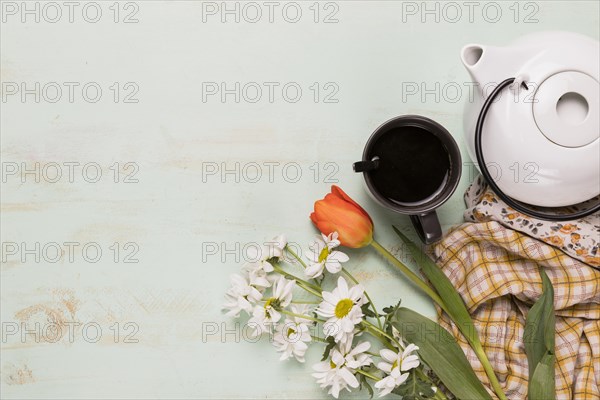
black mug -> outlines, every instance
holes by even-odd
[[[460,151],[453,137],[443,126],[428,118],[416,115],[406,115],[391,119],[376,129],[367,142],[363,154],[362,160],[353,164],[354,171],[362,173],[369,193],[382,206],[402,214],[409,215],[414,227],[422,241],[427,244],[435,242],[442,237],[442,230],[435,210],[451,197],[459,183],[462,167]]]

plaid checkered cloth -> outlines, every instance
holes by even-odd
[[[600,399],[600,271],[554,247],[520,232],[510,229],[495,221],[479,223],[466,223],[453,230],[433,248],[437,263],[460,293],[472,316],[484,347],[508,398],[512,400],[527,398],[528,364],[524,349],[524,325],[528,310],[541,294],[542,290],[541,280],[538,269],[544,268],[553,285],[555,293],[554,304],[556,312],[556,339],[555,348],[557,361],[555,370],[557,399]],[[489,382],[482,366],[474,353],[447,315],[440,313],[440,324],[455,336],[479,378],[490,389]]]

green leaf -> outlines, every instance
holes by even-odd
[[[505,396],[491,364],[483,348],[473,322],[466,306],[459,294],[445,274],[439,269],[435,263],[412,242],[407,238],[393,225],[394,230],[401,239],[408,247],[413,257],[431,283],[440,298],[439,305],[450,317],[467,340],[481,362],[493,388],[497,396],[505,399]]]
[[[528,391],[528,398],[538,400],[555,400],[555,385],[554,374],[555,370],[554,366],[555,362],[555,354],[546,354],[537,365],[532,377],[529,382]]]
[[[326,340],[327,340],[327,346],[325,347],[323,355],[321,361],[325,361],[328,358],[331,351],[335,346],[336,344],[333,336],[329,336]]]
[[[534,399],[554,399],[555,379],[554,371],[555,353],[555,320],[553,300],[554,300],[554,291],[550,280],[542,268],[540,274],[542,281],[543,293],[529,311],[527,317],[524,330],[524,342],[529,368],[529,398]]]
[[[401,300],[395,305],[393,305],[386,307],[383,308],[383,312],[387,315],[395,313],[395,311],[399,308],[401,304]]]
[[[430,382],[426,382],[419,378],[416,374],[414,368],[410,374],[406,381],[400,386],[394,389],[392,393],[402,396],[402,400],[425,400],[433,398],[435,396],[435,392],[432,387]]]
[[[367,317],[376,318],[377,316],[370,307],[371,307],[371,303],[369,301],[361,306],[361,310],[363,314]]]
[[[437,323],[407,308],[400,308],[391,320],[391,324],[393,324],[407,342],[413,343],[419,347],[418,354],[422,359],[436,374],[440,380],[457,398],[468,399],[491,400],[490,396],[474,372],[460,347],[453,336]]]
[[[385,313],[384,318],[385,316],[384,321],[385,331],[388,335],[393,336],[393,332],[390,325],[388,323],[389,320],[394,313],[399,309],[401,304],[401,300],[394,306],[385,307],[383,310]]]
[[[470,341],[479,341],[470,315],[464,302],[452,283],[436,264],[411,241],[394,226],[393,227],[395,232],[407,246],[412,256],[418,264],[423,272],[444,302],[445,310],[466,338]]]

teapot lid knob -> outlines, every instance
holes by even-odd
[[[596,79],[584,73],[576,71],[563,71],[555,74],[546,79],[537,90],[534,97],[533,112],[537,126],[547,139],[561,146],[568,147],[581,147],[589,144],[598,139],[600,135],[599,123],[600,97],[599,91],[600,85]]]

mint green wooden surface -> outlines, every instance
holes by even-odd
[[[467,98],[469,77],[459,61],[459,49],[468,42],[503,45],[522,34],[542,30],[571,30],[599,38],[598,1],[496,2],[504,14],[496,24],[485,21],[480,3],[469,23],[468,8],[458,1],[463,17],[453,24],[454,12],[439,2],[440,22],[432,15],[405,15],[401,1],[337,1],[337,23],[315,23],[312,2],[299,2],[303,15],[299,23],[286,23],[277,7],[272,24],[264,14],[260,22],[221,23],[217,14],[202,21],[202,2],[139,1],[136,24],[113,23],[109,3],[102,2],[103,20],[93,25],[76,17],[75,23],[23,23],[11,15],[1,27],[1,82],[99,82],[104,90],[103,99],[94,105],[80,100],[37,103],[11,98],[1,104],[2,163],[96,162],[102,166],[104,179],[95,184],[83,181],[50,183],[8,177],[2,185],[2,242],[98,242],[106,254],[97,264],[81,261],[21,262],[17,256],[8,256],[1,266],[1,303],[3,335],[10,324],[54,321],[96,323],[104,329],[101,340],[92,344],[77,333],[72,344],[64,337],[56,343],[36,343],[11,334],[2,340],[2,395],[6,398],[275,398],[310,399],[327,397],[312,381],[310,365],[318,360],[322,346],[313,346],[305,365],[282,363],[267,340],[253,345],[235,337],[233,321],[223,317],[220,310],[229,275],[239,269],[240,250],[245,244],[267,240],[282,231],[294,242],[306,245],[315,232],[309,221],[313,201],[329,192],[328,176],[366,208],[376,222],[376,238],[397,253],[399,244],[390,227],[393,222],[415,239],[407,218],[382,210],[369,199],[350,165],[360,158],[365,140],[380,123],[399,114],[423,114],[446,126],[460,144],[464,161],[468,162],[462,136],[462,107]],[[352,269],[380,307],[402,300],[404,305],[433,317],[433,306],[371,251],[350,251]],[[287,103],[276,89],[274,102],[220,101],[216,95],[203,103],[202,82],[258,82],[298,83],[304,92],[298,103]],[[467,167],[454,197],[438,211],[445,230],[462,221],[462,194],[469,183],[471,169]],[[113,243],[137,243],[139,264],[115,262],[108,247]],[[139,166],[138,183],[113,183],[111,164],[133,162]],[[138,104],[113,103],[110,84],[136,82]],[[202,177],[209,163],[240,165],[240,183],[234,175]],[[421,100],[421,93],[403,98],[403,90],[411,83],[440,91]],[[137,324],[136,343],[123,343],[125,322]],[[323,103],[328,82],[338,85],[337,103]],[[249,162],[263,165],[262,178],[254,184],[255,171]],[[463,88],[456,102],[456,92],[442,90],[450,82]],[[265,163],[278,162],[271,183]],[[118,344],[108,327],[121,323]],[[313,82],[319,82],[319,102],[314,102]],[[334,9],[320,6],[319,20]],[[215,326],[226,335],[206,335]],[[523,22],[532,11],[537,22]],[[303,175],[293,183],[298,165]],[[515,7],[521,11],[515,23]],[[208,247],[218,254],[206,255]]]

